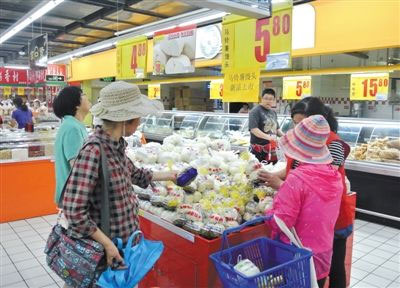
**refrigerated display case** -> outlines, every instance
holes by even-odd
[[[53,155],[53,148],[56,131],[55,129],[39,131],[32,133],[19,130],[13,131],[6,129],[0,130],[0,179],[0,193],[2,196],[2,200],[0,204],[0,223],[35,217],[56,213],[56,206],[54,202],[55,177]]]
[[[400,160],[398,156],[399,151],[391,149],[388,153],[381,152],[390,148],[384,145],[389,141],[400,140],[400,127],[399,122],[384,120],[338,117],[339,124],[338,135],[351,146],[352,152],[345,164],[346,170],[352,186],[352,190],[358,192],[357,209],[365,219],[400,228],[400,199],[398,189],[400,178]],[[196,125],[192,124],[191,128],[197,126],[194,133],[195,137],[207,136],[211,138],[218,138],[229,139],[232,145],[232,150],[241,151],[248,149],[250,135],[248,129],[248,115],[195,112],[185,112],[196,118]],[[183,125],[185,121],[181,121],[182,124],[173,126],[173,115],[183,113],[179,111],[171,111],[163,113],[169,115],[170,123],[167,129],[170,134],[177,133],[188,124]],[[278,115],[278,121],[283,134],[294,127],[290,115]],[[161,134],[150,135],[143,130],[147,139],[161,141],[166,137]],[[366,155],[359,157],[356,153],[361,150]],[[158,122],[153,120],[154,126]],[[382,153],[382,157],[377,157]]]

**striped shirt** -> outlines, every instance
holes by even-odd
[[[344,149],[342,143],[339,141],[335,141],[334,139],[328,146],[328,148],[330,152],[333,159],[333,161],[331,164],[336,166],[340,166],[344,165],[345,158],[344,155]],[[296,160],[294,160],[293,163],[292,169],[294,169],[298,167],[300,163]]]

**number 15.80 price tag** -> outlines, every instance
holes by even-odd
[[[351,77],[350,96],[350,100],[365,101],[369,101],[378,100],[383,101],[387,100],[388,95],[389,77],[389,73],[372,73],[370,74],[352,74]]]

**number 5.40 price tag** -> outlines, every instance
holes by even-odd
[[[388,95],[389,77],[389,73],[373,73],[371,74],[352,74],[351,77],[350,96],[350,100],[363,101],[369,101],[378,100],[383,101],[387,100]]]
[[[299,100],[306,97],[311,96],[312,87],[311,84],[312,83],[311,76],[300,76],[296,77],[284,77],[283,80],[283,99],[290,100]]]

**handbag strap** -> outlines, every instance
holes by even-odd
[[[110,235],[110,219],[109,196],[109,173],[108,169],[107,158],[103,147],[100,142],[96,141],[90,142],[85,144],[81,149],[81,150],[85,148],[88,144],[98,144],[100,148],[101,167],[99,170],[99,177],[101,185],[101,211],[100,209],[101,215],[101,220],[100,225],[102,232],[108,236]],[[62,208],[63,200],[64,196],[68,182],[72,174],[73,168],[72,166],[70,172],[64,185],[58,202],[58,206]]]

